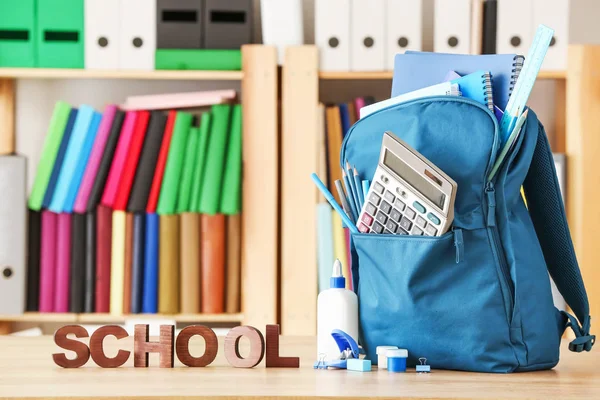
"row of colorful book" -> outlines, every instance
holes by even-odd
[[[343,181],[342,170],[339,164],[340,153],[343,140],[350,128],[359,118],[359,113],[361,108],[376,101],[372,96],[357,98],[350,102],[337,104],[319,105],[319,112],[322,116],[323,123],[320,127],[318,153],[319,160],[318,174],[339,203],[337,191],[335,187],[335,180]],[[347,278],[351,277],[350,236],[347,228],[343,228],[341,218],[320,194],[317,206],[317,245],[318,267],[318,287],[319,291],[329,288],[329,280],[334,259],[339,259],[344,269],[344,274]],[[348,290],[352,288],[352,279],[345,279]]]
[[[101,114],[86,104],[75,109],[63,102],[57,103],[50,124],[28,203],[29,211],[28,276],[27,310],[43,312],[91,312],[119,314],[146,313],[219,313],[239,311],[240,294],[242,126],[242,107],[218,96],[210,107],[183,111],[146,110],[108,105]]]

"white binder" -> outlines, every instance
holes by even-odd
[[[85,69],[91,69],[116,70],[119,66],[119,0],[85,0],[84,22],[85,30]]]
[[[542,66],[542,70],[559,70],[563,71],[567,69],[567,62],[569,38],[569,24],[570,4],[570,0],[533,0],[533,19],[532,28],[534,29],[541,24],[543,24],[555,30],[555,34],[547,53]]]
[[[380,71],[385,70],[386,65],[385,54],[386,42],[385,44],[386,28],[385,30],[386,18],[385,12],[386,0],[352,0],[351,15],[351,21],[350,25],[351,29],[350,69],[353,71]]]
[[[21,156],[1,156],[0,161],[0,192],[4,194],[0,199],[0,315],[21,314],[25,311],[26,269],[25,261],[26,241],[26,158]]]
[[[526,55],[533,39],[533,35],[537,26],[533,26],[532,4],[532,0],[504,0],[498,1],[497,10],[497,54],[517,54]]]
[[[156,36],[156,2],[144,0],[120,0],[120,29],[119,52],[120,69],[143,70],[153,70],[155,66]]]
[[[272,45],[277,47],[279,64],[282,65],[284,60],[285,50],[286,46],[303,45],[303,37],[302,0],[261,0],[262,37],[264,45]]]
[[[470,44],[471,36],[471,0],[435,0],[434,21],[434,48],[435,52],[460,54],[469,54],[471,48]]]
[[[320,69],[326,71],[348,71],[350,67],[350,0],[315,0],[315,43],[318,47],[320,52]]]
[[[408,50],[418,51],[422,51],[422,0],[386,0],[386,43],[385,66],[387,70],[393,70],[395,55],[399,53],[403,53]]]

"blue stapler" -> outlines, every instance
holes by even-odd
[[[352,358],[359,359],[359,347],[356,341],[348,334],[338,329],[334,329],[331,334],[340,350],[340,355],[339,359],[327,361],[323,359],[316,361],[314,365],[314,369],[326,369],[328,368],[347,369],[347,360]]]

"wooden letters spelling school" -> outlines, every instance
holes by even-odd
[[[175,352],[180,362],[189,367],[206,367],[215,360],[218,350],[217,337],[213,330],[205,326],[195,325],[184,328],[174,341],[174,325],[160,325],[159,342],[149,342],[149,325],[135,325],[134,334],[134,367],[148,367],[148,353],[159,353],[159,368],[173,368]],[[279,357],[279,325],[266,325],[266,341],[261,332],[250,326],[240,326],[232,329],[225,338],[224,343],[225,357],[231,366],[239,368],[252,368],[259,364],[266,354],[266,367],[299,368],[299,357]],[[86,364],[90,357],[101,368],[114,368],[122,366],[130,357],[130,351],[120,349],[115,357],[107,357],[103,348],[104,337],[113,336],[118,340],[129,336],[125,329],[116,325],[107,325],[96,330],[89,339],[89,348],[85,343],[66,337],[71,334],[80,339],[89,337],[87,330],[80,325],[67,325],[57,330],[54,336],[55,343],[63,349],[75,352],[75,358],[69,360],[64,353],[53,353],[53,359],[56,364],[64,368],[77,368]],[[199,357],[192,356],[189,351],[189,340],[196,335],[201,336],[205,342],[205,350],[203,355]],[[240,355],[239,343],[242,336],[250,340],[250,353],[245,359]]]

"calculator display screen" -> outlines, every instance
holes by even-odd
[[[417,191],[429,200],[441,210],[443,210],[446,195],[437,188],[422,175],[417,172],[402,160],[388,150],[386,148],[383,161],[385,166],[394,172],[412,186]]]

